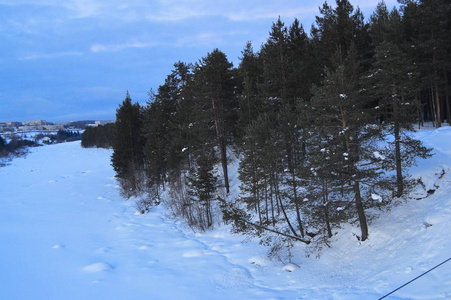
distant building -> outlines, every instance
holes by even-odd
[[[28,131],[37,130],[36,127],[37,126],[22,125],[24,126],[20,126],[16,129],[19,131],[25,132]]]
[[[35,120],[37,121],[32,121],[24,122],[23,125],[26,126],[38,126],[49,125],[47,124],[49,123],[44,120]]]
[[[22,123],[20,122],[10,121],[6,123],[8,127],[14,127],[16,128],[22,125]]]
[[[45,125],[43,126],[44,130],[62,130],[64,129],[64,125],[62,124],[59,124],[55,125]]]
[[[94,121],[94,123],[90,123],[85,125],[91,127],[96,127],[101,125],[110,124],[108,123],[113,123],[116,121],[107,120],[104,120],[100,121]]]

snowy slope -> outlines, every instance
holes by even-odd
[[[77,142],[34,148],[26,158],[17,158],[9,165],[0,169],[0,299],[297,299],[374,299],[380,297],[451,256],[451,184],[451,126],[436,130],[423,130],[416,134],[428,145],[436,148],[434,157],[412,169],[411,174],[417,178],[421,177],[425,187],[414,191],[411,196],[424,199],[401,202],[389,211],[374,211],[368,213],[379,216],[370,223],[370,238],[362,244],[352,234],[358,232],[357,224],[340,229],[332,239],[331,248],[323,249],[321,258],[305,257],[303,244],[294,248],[293,264],[266,258],[267,249],[254,241],[243,243],[244,236],[228,234],[228,228],[220,228],[204,234],[196,233],[165,217],[166,213],[162,206],[145,215],[136,215],[132,201],[124,201],[119,195],[110,161],[111,151],[99,149],[82,149]],[[428,299],[451,298],[451,261],[392,295],[387,299]],[[427,189],[435,192],[428,196]]]
[[[381,211],[375,210],[366,212],[371,220],[369,226],[370,235],[368,240],[362,243],[357,240],[360,230],[357,221],[354,226],[349,225],[339,230],[335,229],[336,234],[331,241],[331,248],[324,248],[319,259],[314,257],[306,258],[303,254],[305,245],[300,245],[292,251],[297,255],[292,260],[295,267],[292,273],[283,272],[283,263],[275,264],[264,259],[262,253],[257,257],[252,258],[249,254],[240,254],[234,251],[230,256],[232,261],[240,264],[253,263],[249,268],[254,278],[268,288],[274,289],[302,291],[300,298],[313,299],[378,299],[438,264],[451,257],[451,127],[418,131],[415,135],[429,147],[434,147],[434,156],[427,160],[417,160],[419,165],[408,170],[412,178],[421,178],[424,187],[420,186],[412,191],[410,196],[417,200],[400,199],[395,207]],[[386,298],[388,299],[434,299],[451,298],[451,260],[443,265]],[[208,233],[201,237],[214,245],[215,233]],[[431,195],[426,191],[435,191]]]

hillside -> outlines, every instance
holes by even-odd
[[[125,201],[121,198],[110,162],[111,151],[99,149],[84,149],[76,142],[33,148],[27,157],[14,159],[10,165],[0,168],[0,189],[2,193],[0,204],[0,238],[2,242],[0,254],[1,284],[0,299],[264,299],[375,299],[384,295],[450,257],[451,239],[449,232],[451,224],[451,127],[436,129],[431,128],[422,130],[415,135],[428,146],[435,148],[433,157],[420,163],[409,171],[413,178],[421,178],[423,184],[411,192],[409,201],[401,200],[392,208],[367,212],[371,215],[369,239],[361,244],[355,236],[358,232],[358,224],[344,226],[331,238],[330,248],[323,248],[318,259],[310,248],[311,257],[305,257],[305,245],[296,245],[292,250],[292,262],[267,258],[267,248],[240,235],[231,235],[227,226],[202,234],[196,233],[167,217],[167,211],[161,205],[146,215],[137,215],[133,201]],[[451,270],[449,262],[393,294],[389,299],[434,299],[451,297]]]

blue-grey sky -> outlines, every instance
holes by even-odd
[[[295,18],[299,19],[308,33],[324,0],[301,1],[297,0],[248,0],[215,1],[207,0],[0,0],[0,122],[42,119],[57,122],[88,119],[103,120],[115,118],[115,110],[125,97],[125,92],[129,90],[132,100],[145,104],[151,88],[156,90],[173,68],[176,61],[195,62],[216,48],[223,50],[236,67],[246,42],[251,41],[257,51],[266,40],[272,24],[280,16],[288,27]],[[367,19],[373,12],[379,0],[350,0],[354,7],[359,6]],[[385,0],[386,5],[390,8],[396,5],[396,0]],[[327,2],[335,7],[335,0]]]

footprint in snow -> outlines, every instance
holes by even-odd
[[[103,254],[111,251],[113,249],[110,247],[102,247],[104,248],[100,248],[97,250],[96,251],[97,254]]]
[[[108,272],[113,270],[114,268],[108,264],[104,262],[98,262],[86,266],[82,269],[86,272],[94,273],[103,272]]]
[[[282,267],[283,270],[287,272],[294,272],[298,267],[293,264],[290,263]]]

